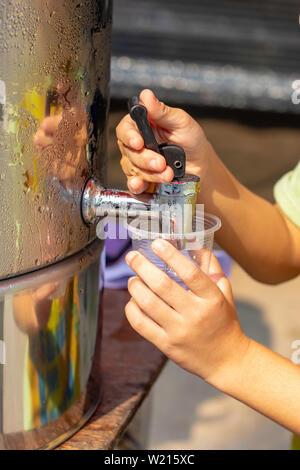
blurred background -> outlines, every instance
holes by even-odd
[[[254,192],[272,201],[272,187],[281,175],[294,167],[300,158],[300,105],[292,104],[293,81],[300,78],[300,71],[298,58],[300,41],[299,2],[295,0],[254,0],[247,2],[228,0],[114,0],[114,23],[111,91],[112,95],[109,134],[108,186],[125,188],[126,184],[119,165],[120,157],[115,138],[115,127],[126,112],[126,99],[144,88],[152,88],[159,98],[171,105],[183,107],[199,122],[221,158],[237,178]],[[290,445],[290,433],[240,403],[221,393],[169,362],[156,383],[149,397],[132,426],[132,433],[143,448],[159,449],[288,449]],[[291,343],[300,337],[299,278],[278,286],[266,286],[252,280],[237,264],[233,263],[231,278],[241,324],[248,335],[290,359],[292,352]]]

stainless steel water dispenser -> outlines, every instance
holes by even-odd
[[[91,176],[105,181],[105,138],[108,106],[108,93],[110,66],[111,6],[109,0],[0,0],[0,294],[0,449],[31,449],[52,447],[72,433],[89,417],[100,399],[101,383],[98,364],[93,366],[94,351],[100,339],[101,317],[98,313],[99,296],[98,291],[102,242],[96,239],[96,228],[85,223],[81,213],[81,199],[86,182]]]
[[[101,342],[101,293],[103,270],[101,261],[103,242],[96,237],[96,223],[104,214],[121,214],[123,208],[147,216],[154,212],[153,205],[166,204],[176,216],[175,207],[191,206],[187,220],[192,221],[199,188],[199,177],[183,174],[170,183],[158,185],[154,194],[136,197],[129,193],[105,189],[106,128],[109,98],[111,2],[107,0],[0,0],[0,303],[0,449],[32,449],[53,447],[76,431],[92,414],[101,397],[101,382],[99,354]],[[175,145],[165,144],[161,149],[166,158]],[[174,171],[179,162],[175,158]]]

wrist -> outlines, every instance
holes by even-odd
[[[208,171],[208,168],[211,157],[211,155],[214,151],[209,141],[205,138],[204,142],[197,146],[197,150],[193,150],[191,153],[187,152],[187,164],[186,173],[193,174],[199,177],[203,181]]]
[[[211,199],[211,194],[212,190],[215,186],[217,181],[217,175],[219,178],[219,174],[218,161],[219,159],[213,147],[207,139],[204,145],[203,143],[200,153],[200,156],[198,153],[198,158],[188,159],[187,164],[186,173],[193,174],[200,178],[200,184],[199,203],[208,203]]]
[[[208,140],[206,144],[206,149],[204,159],[204,164],[201,169],[202,171],[202,175],[197,175],[202,177],[202,193],[207,193],[208,196],[211,192],[211,190],[217,182],[216,178],[220,176],[220,166],[219,164],[220,160],[213,147],[211,143]]]
[[[242,332],[235,346],[233,346],[230,354],[210,376],[206,378],[206,382],[223,392],[234,396],[234,391],[238,386],[244,374],[247,374],[247,370],[252,354],[252,350],[255,343],[252,339],[247,336]]]

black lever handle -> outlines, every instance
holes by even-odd
[[[160,154],[165,158],[167,165],[173,169],[174,175],[174,179],[182,178],[185,174],[185,170],[186,158],[184,150],[178,145],[170,143],[165,143],[158,145],[147,117],[147,110],[143,105],[139,104],[139,100],[137,96],[133,96],[128,102],[129,111],[131,118],[135,121],[140,132],[144,140],[145,147],[154,151]]]
[[[131,118],[135,121],[140,132],[144,140],[145,147],[154,151],[160,153],[159,147],[154,135],[151,127],[147,118],[147,109],[139,103],[139,99],[135,96],[128,102],[129,111]]]

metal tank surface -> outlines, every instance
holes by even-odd
[[[93,176],[105,182],[106,127],[108,104],[111,22],[111,2],[106,0],[0,0],[0,271],[0,449],[32,449],[53,447],[77,430],[92,413],[99,401],[101,390],[99,363],[92,363],[96,352],[101,346],[101,319],[98,290],[102,242],[96,239],[96,227],[85,224],[81,211],[81,199],[87,181]]]

